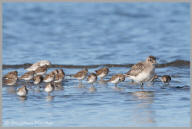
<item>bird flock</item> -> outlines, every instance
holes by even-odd
[[[159,79],[165,84],[169,84],[170,80],[171,82],[171,77],[168,75],[158,76],[160,75],[155,74],[155,70],[156,58],[153,56],[148,56],[145,61],[141,62],[138,63],[132,66],[130,70],[126,73],[120,73],[113,75],[110,79],[106,80],[103,79],[108,75],[109,71],[109,68],[105,67],[95,70],[95,73],[89,73],[87,68],[84,68],[78,72],[74,74],[73,74],[69,76],[79,80],[79,87],[83,86],[82,85],[82,80],[86,79],[87,83],[91,85],[89,89],[91,91],[95,91],[96,89],[93,84],[100,78],[100,81],[113,83],[115,86],[115,88],[119,88],[117,86],[118,83],[122,82],[127,78],[131,79],[133,83],[140,84],[141,88],[143,88],[143,83],[145,82],[154,81],[155,79]],[[24,74],[19,77],[18,76],[18,72],[16,71],[12,71],[3,76],[3,82],[5,85],[12,86],[16,85],[17,81],[21,80],[25,81],[26,84],[17,89],[17,95],[23,97],[27,96],[28,92],[28,88],[27,86],[29,83],[31,81],[40,88],[41,88],[40,84],[44,82],[45,83],[44,88],[43,86],[44,91],[48,93],[49,96],[51,92],[52,92],[57,88],[62,86],[60,85],[65,78],[65,72],[61,69],[56,69],[48,73],[47,74],[48,67],[52,64],[48,61],[46,60],[42,60],[40,61],[35,63],[31,66],[24,70],[28,70]]]

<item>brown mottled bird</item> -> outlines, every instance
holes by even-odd
[[[100,77],[100,78],[102,81],[104,77],[108,75],[109,71],[110,70],[106,67],[96,70],[95,71],[97,76]]]
[[[170,80],[171,82],[171,77],[168,75],[164,75],[161,77],[161,81],[164,83],[169,84]]]
[[[59,73],[58,69],[56,69],[52,71],[49,73],[53,73],[55,76],[58,72]]]
[[[5,85],[7,85],[11,86],[16,84],[17,80],[13,78],[8,78],[10,79],[5,79],[4,78],[3,83],[5,83]]]
[[[48,66],[46,65],[42,66],[41,66],[36,69],[35,72],[36,75],[44,75],[47,71]]]
[[[84,79],[85,79],[88,73],[88,69],[86,68],[84,68],[84,69],[80,71],[73,75],[72,76],[80,81],[80,82]]]
[[[117,87],[117,85],[119,82],[123,82],[125,79],[125,75],[121,74],[118,74],[114,75],[110,78],[112,79],[107,80],[110,82],[116,85],[114,86]]]
[[[92,92],[96,91],[96,89],[93,84],[93,83],[97,81],[97,75],[94,73],[90,73],[92,74],[89,74],[87,78],[87,82],[91,84],[91,87],[89,89],[90,92]]]
[[[23,86],[17,90],[17,95],[21,97],[25,97],[28,93],[28,88],[27,90],[26,86]]]
[[[18,78],[18,72],[16,71],[10,71],[12,72],[9,72],[2,78],[7,79],[13,79],[17,80]]]
[[[54,85],[51,83],[47,83],[44,89],[44,91],[48,93],[49,96],[50,94],[50,93],[54,91]]]
[[[63,70],[62,69],[58,69],[58,73],[54,75],[56,76],[55,77],[54,82],[57,83],[61,83],[63,80],[65,76],[65,74]]]
[[[35,63],[25,70],[30,71],[34,71],[39,67],[46,65],[49,65],[47,66],[51,65],[51,62],[47,60],[40,60],[40,61]]]
[[[25,73],[20,77],[21,80],[30,81],[32,78],[33,80],[34,75],[34,71],[30,71]]]
[[[133,80],[137,83],[140,83],[141,85],[141,89],[143,86],[143,82],[145,82],[150,81],[153,77],[155,73],[155,69],[156,59],[154,56],[149,56],[144,62],[140,62],[136,64],[131,67],[131,71],[130,69],[125,75],[127,75],[125,76]]]
[[[87,82],[91,84],[93,87],[93,83],[97,81],[97,75],[94,73],[90,73],[92,74],[88,75],[87,80]]]
[[[64,73],[63,69],[58,69],[58,73],[60,73],[63,77],[64,78],[65,77],[65,73]]]
[[[44,79],[42,80],[47,83],[48,83],[53,81],[55,77],[55,74],[52,72],[48,73],[50,74],[45,75]]]
[[[34,81],[33,82],[35,85],[40,84],[43,80],[43,76],[41,75],[36,75],[36,77],[35,75],[33,79]]]

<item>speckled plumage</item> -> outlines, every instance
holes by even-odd
[[[142,83],[148,81],[150,81],[153,77],[155,73],[155,69],[156,59],[154,56],[150,56],[145,60],[147,61],[141,62],[140,62],[136,64],[131,67],[131,71],[130,69],[126,74],[126,78],[127,77],[133,80],[137,83]]]

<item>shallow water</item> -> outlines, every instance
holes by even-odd
[[[5,3],[3,7],[3,64],[15,64],[32,63],[44,59],[50,60],[54,64],[90,65],[95,64],[124,64],[135,63],[141,60],[145,60],[148,55],[153,55],[159,58],[157,63],[165,63],[176,60],[189,60],[190,56],[190,29],[189,4],[183,3],[112,3],[46,3],[48,4],[36,3],[31,4],[23,3],[15,3],[11,4]],[[31,89],[26,99],[22,99],[15,94],[16,87],[11,87],[3,86],[2,91],[3,108],[2,112],[3,126],[96,126],[106,126],[110,127],[119,126],[190,126],[190,73],[189,67],[166,67],[156,69],[156,73],[160,75],[166,74],[171,75],[172,80],[169,86],[162,88],[163,84],[158,81],[153,84],[145,84],[144,91],[137,86],[130,84],[128,79],[124,82],[118,85],[123,90],[119,91],[113,89],[113,85],[109,83],[105,85],[98,82],[95,86],[97,90],[94,94],[88,91],[89,85],[84,81],[85,88],[77,88],[78,81],[68,76],[80,70],[63,68],[66,74],[66,80],[63,84],[64,90],[54,91],[52,95],[48,97],[45,92],[37,92]],[[106,79],[110,78],[115,73],[126,73],[130,68],[115,67],[117,68],[110,68],[110,72]],[[20,77],[26,70],[23,69],[17,69]],[[3,75],[10,71],[16,69],[3,69]],[[96,69],[89,69],[91,73]],[[22,86],[19,83],[18,87]]]

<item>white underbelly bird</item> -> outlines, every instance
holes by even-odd
[[[152,56],[149,56],[145,61],[141,62],[140,62],[136,64],[131,67],[131,70],[130,70],[124,75],[135,82],[140,84],[142,89],[143,87],[143,83],[149,81],[151,81],[152,80],[154,75],[155,75],[155,71],[156,57]]]

